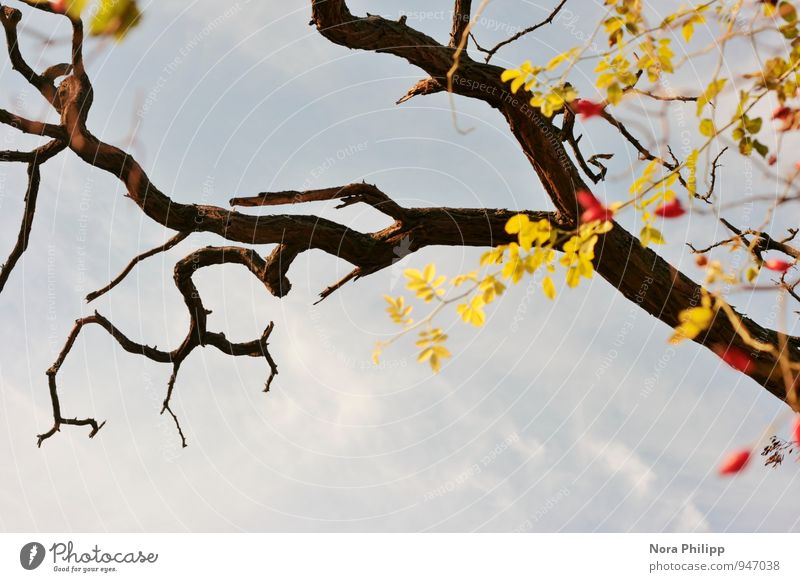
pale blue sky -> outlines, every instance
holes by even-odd
[[[133,256],[170,236],[125,198],[120,183],[64,154],[47,164],[31,246],[0,297],[4,335],[0,369],[0,418],[8,436],[0,441],[0,530],[245,531],[798,531],[797,469],[792,462],[777,471],[756,466],[739,478],[721,481],[713,470],[725,451],[754,441],[783,407],[762,389],[695,346],[668,347],[669,329],[625,300],[600,278],[561,295],[553,304],[520,284],[499,301],[483,331],[456,324],[450,329],[453,358],[438,376],[414,361],[413,346],[403,342],[386,353],[382,369],[370,363],[371,346],[392,331],[381,294],[401,292],[401,268],[433,261],[451,275],[473,268],[478,250],[427,249],[384,272],[347,286],[317,307],[311,306],[318,292],[347,271],[348,264],[317,252],[304,253],[289,270],[294,290],[281,301],[267,295],[251,276],[236,266],[205,270],[195,278],[212,313],[210,324],[237,340],[252,339],[270,319],[277,323],[271,346],[281,372],[268,396],[263,395],[264,362],[226,357],[213,350],[195,352],[180,374],[174,404],[191,446],[181,451],[172,424],[158,414],[169,369],[122,352],[102,330],[87,329],[60,374],[63,413],[108,420],[94,441],[69,426],[37,450],[34,437],[52,423],[45,375],[75,318],[96,308],[133,338],[171,348],[183,337],[188,320],[170,273],[174,262],[198,246],[221,241],[196,235],[175,250],[144,263],[118,288],[89,307],[81,297],[104,284]],[[96,50],[89,66],[96,93],[89,125],[103,139],[122,145],[134,122],[138,128],[135,152],[155,183],[177,200],[226,204],[229,197],[271,190],[331,186],[367,179],[404,204],[538,209],[549,207],[541,188],[499,115],[483,104],[457,99],[461,124],[476,128],[466,137],[453,129],[446,97],[438,95],[393,105],[421,73],[395,57],[354,52],[332,45],[308,26],[309,8],[301,0],[225,3],[206,1],[146,3],[144,21],[125,42]],[[558,22],[542,36],[499,54],[500,65],[551,56],[569,34],[589,33],[595,22],[588,10],[569,26]],[[1,248],[11,248],[21,210],[23,167],[0,166]],[[480,39],[503,38],[511,27],[535,21],[546,13],[533,2],[497,1],[487,11]],[[441,39],[448,33],[450,3],[403,2],[409,21]],[[615,136],[592,125],[583,143],[590,151],[614,151],[613,173],[627,169],[636,157]],[[382,226],[386,219],[369,208],[316,205],[305,208],[365,230]],[[5,108],[40,117],[44,108],[4,64]],[[715,222],[694,216],[664,228],[669,240],[680,241],[690,229],[700,244],[714,240]],[[728,164],[719,184],[724,196],[737,196],[746,186],[748,167],[740,161]],[[352,11],[399,16],[398,2],[351,2]],[[768,320],[775,300],[765,295],[735,303]],[[663,252],[697,278],[689,257],[676,241]],[[4,132],[5,147],[24,147],[30,140]],[[614,200],[625,196],[624,184],[611,183],[606,194]],[[29,26],[50,31],[53,17],[35,17]],[[55,62],[57,51],[48,51],[40,64]]]

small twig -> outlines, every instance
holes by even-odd
[[[747,242],[754,254],[760,259],[760,254],[770,250],[774,250],[782,253],[795,259],[800,259],[800,251],[784,242],[777,241],[768,234],[764,232],[750,229],[744,230],[739,229],[723,218],[720,218],[720,222],[724,225],[732,232],[740,237]],[[755,237],[752,243],[745,238],[746,235]]]
[[[171,238],[163,244],[134,257],[117,277],[116,277],[107,285],[100,289],[90,293],[86,297],[86,301],[90,302],[111,290],[122,281],[133,269],[138,263],[146,259],[159,253],[164,252],[172,248],[187,238],[191,234],[188,232],[181,232]]]
[[[722,149],[712,161],[709,187],[706,194],[702,196],[696,195],[695,197],[706,202],[709,202],[715,188],[717,176],[717,171],[722,165],[718,163],[722,156],[728,149],[727,146]]]
[[[492,48],[487,50],[480,47],[475,40],[476,48],[480,51],[486,53],[485,62],[488,63],[498,50],[507,45],[530,33],[531,33],[548,24],[552,23],[555,18],[567,2],[567,0],[562,0],[549,15],[546,19],[536,24],[516,33],[509,38],[500,42]]]

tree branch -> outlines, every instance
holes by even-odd
[[[539,29],[540,28],[553,22],[555,18],[567,2],[567,0],[562,0],[544,20],[534,25],[516,33],[509,38],[500,42],[490,49],[485,49],[479,46],[476,40],[475,44],[479,51],[486,53],[485,62],[488,63],[498,50],[507,45],[514,42],[520,38]]]
[[[66,148],[66,143],[57,140],[53,140],[47,144],[31,152],[14,152],[20,154],[17,161],[28,161],[28,184],[25,196],[25,202],[23,215],[16,243],[7,260],[0,268],[0,292],[2,291],[11,273],[19,260],[27,249],[35,213],[41,177],[40,166]]]
[[[472,0],[455,0],[449,46],[453,48],[457,47],[461,40],[469,24],[471,17],[471,8]]]

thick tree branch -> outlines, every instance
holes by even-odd
[[[453,48],[458,46],[463,36],[467,30],[471,17],[471,8],[472,0],[455,0],[450,38],[449,46]]]

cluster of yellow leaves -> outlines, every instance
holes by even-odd
[[[483,326],[487,320],[486,307],[498,299],[507,289],[507,283],[517,284],[527,275],[543,268],[548,272],[541,280],[542,293],[549,299],[555,299],[558,290],[551,274],[556,271],[556,245],[561,243],[564,253],[559,262],[566,268],[566,284],[570,287],[577,287],[581,278],[592,278],[594,250],[599,235],[612,229],[612,222],[600,220],[581,225],[576,231],[562,231],[555,228],[547,219],[533,220],[526,214],[517,214],[506,222],[505,229],[508,234],[517,236],[515,241],[493,248],[482,255],[479,270],[456,276],[446,286],[447,276],[437,274],[435,265],[429,264],[421,270],[411,268],[405,270],[406,288],[425,303],[437,301],[437,307],[427,316],[416,322],[410,318],[412,307],[403,297],[383,296],[388,305],[386,310],[393,322],[406,328],[396,337],[423,327],[416,344],[420,350],[417,361],[428,362],[434,372],[439,372],[443,360],[451,356],[445,345],[448,336],[439,328],[431,327],[431,321],[440,309],[451,303],[456,303],[455,311],[464,323],[477,327]],[[372,359],[377,363],[382,350],[395,340],[377,343]]]
[[[643,15],[642,17],[643,4],[642,0],[606,0],[605,5],[614,7],[616,14],[606,19],[603,23],[604,28],[608,37],[608,42],[609,46],[613,46],[622,44],[625,31],[633,35],[638,35],[643,24]]]
[[[430,328],[420,333],[420,339],[416,342],[416,346],[422,350],[418,357],[418,362],[428,362],[435,373],[439,372],[441,368],[442,359],[450,358],[451,354],[444,344],[449,337],[439,328]]]
[[[674,53],[671,49],[671,39],[665,38],[658,40],[657,44],[653,39],[648,39],[639,45],[643,53],[636,65],[638,69],[646,71],[650,82],[657,82],[663,72],[670,73],[674,73],[674,68],[672,60]]]
[[[638,80],[636,74],[631,68],[632,64],[628,58],[622,53],[618,53],[612,57],[605,57],[600,61],[594,71],[599,74],[596,80],[595,84],[598,89],[606,91],[608,102],[613,105],[618,104],[622,99],[625,89],[634,86]]]
[[[712,307],[712,297],[704,290],[702,290],[701,305],[683,310],[679,315],[679,323],[669,341],[672,344],[677,344],[685,340],[690,340],[695,338],[709,327],[713,319],[715,311]]]
[[[581,278],[592,278],[594,271],[593,262],[594,256],[594,248],[598,240],[598,235],[610,231],[613,224],[609,221],[595,221],[581,226],[578,232],[567,240],[563,247],[564,253],[560,260],[561,265],[567,267],[566,282],[569,287],[574,288],[579,284]]]
[[[694,26],[705,23],[706,20],[703,14],[709,7],[708,5],[704,5],[692,10],[693,13],[683,21],[681,29],[682,35],[684,39],[687,43],[691,40],[694,35]]]
[[[672,188],[680,175],[675,171],[670,171],[665,175],[656,173],[661,166],[661,162],[656,159],[648,163],[641,176],[632,183],[628,191],[634,198],[634,206],[641,211],[644,224],[641,230],[639,239],[643,247],[647,247],[651,244],[665,244],[665,240],[661,232],[653,226],[656,217],[651,210],[655,207],[673,201],[677,195]]]
[[[414,320],[408,317],[414,307],[410,305],[406,305],[404,297],[401,296],[396,299],[384,294],[384,298],[389,305],[386,310],[394,323],[402,325],[412,325]]]
[[[410,290],[415,292],[416,296],[422,299],[426,302],[430,302],[436,297],[440,297],[447,291],[440,286],[446,281],[447,277],[443,275],[436,277],[436,268],[434,264],[428,264],[422,272],[416,269],[407,269],[404,273],[409,280],[406,287]]]
[[[697,98],[696,113],[698,117],[701,115],[706,105],[713,102],[713,101],[722,91],[727,83],[727,79],[723,78],[719,78],[710,82],[702,94]]]
[[[578,95],[574,88],[569,84],[559,83],[552,86],[545,86],[539,76],[545,72],[553,71],[563,64],[572,60],[578,53],[578,48],[573,48],[552,58],[545,67],[537,67],[532,65],[530,61],[526,61],[518,68],[505,70],[501,75],[502,82],[510,82],[510,87],[512,94],[516,94],[521,88],[533,94],[529,101],[531,106],[540,109],[544,116],[550,117],[555,113],[563,109],[565,104],[570,103],[576,99]]]

